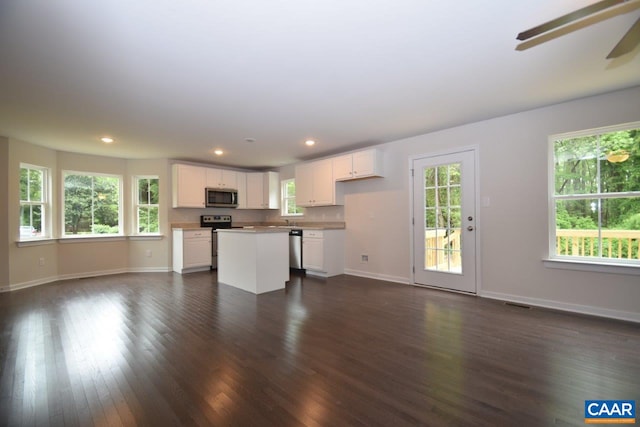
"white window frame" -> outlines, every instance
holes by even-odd
[[[549,256],[544,260],[547,267],[573,270],[640,275],[640,261],[602,257],[590,257],[556,254],[556,215],[555,211],[556,201],[589,198],[604,199],[609,198],[640,197],[640,191],[635,191],[620,193],[594,193],[575,195],[555,195],[555,164],[554,143],[559,140],[572,139],[582,137],[599,135],[613,132],[640,128],[640,121],[618,125],[553,135],[549,136],[548,143],[548,202],[549,228],[548,232]]]
[[[133,176],[132,194],[133,198],[132,204],[133,208],[132,215],[133,221],[133,229],[131,234],[137,236],[154,236],[161,235],[161,213],[159,204],[144,204],[140,203],[138,193],[140,180],[154,179],[158,180],[158,187],[160,190],[160,178],[156,175],[140,175],[138,176]],[[140,219],[138,215],[139,209],[141,207],[156,207],[158,210],[158,232],[148,232],[146,233],[140,232]],[[160,199],[160,195],[158,195],[158,199]]]
[[[24,200],[20,199],[20,207],[25,206],[41,206],[41,234],[38,236],[24,236],[19,231],[18,236],[19,236],[18,241],[27,241],[34,240],[49,239],[52,237],[51,216],[51,201],[51,172],[50,168],[26,163],[20,163],[20,169],[37,170],[42,173],[42,198],[40,201]],[[19,218],[19,223],[21,222],[21,218]],[[28,190],[26,194],[30,194]]]
[[[124,179],[122,175],[91,172],[70,170],[62,170],[60,188],[61,186],[60,227],[60,239],[78,239],[115,238],[113,237],[122,238],[124,235],[125,225],[123,219],[123,185]],[[80,175],[94,177],[104,177],[117,178],[119,183],[118,188],[118,233],[110,234],[91,233],[80,235],[66,234],[66,227],[65,206],[66,202],[65,183],[65,178],[69,175]]]
[[[281,181],[281,216],[286,217],[300,217],[304,215],[304,212],[296,213],[290,213],[287,211],[288,207],[288,201],[293,200],[295,205],[295,196],[292,197],[287,195],[286,188],[288,183],[293,182],[295,185],[295,178],[286,179]]]

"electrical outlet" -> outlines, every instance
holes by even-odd
[[[39,264],[40,266],[44,266],[45,264],[45,259],[44,257],[40,257],[39,260]]]
[[[367,263],[368,261],[368,255],[364,254],[362,254],[361,257],[361,262],[363,263]]]

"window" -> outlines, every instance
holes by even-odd
[[[136,234],[155,234],[159,233],[159,179],[156,177],[136,177],[134,181],[136,186],[135,193],[137,193],[135,206],[136,218]]]
[[[64,236],[85,236],[111,234],[121,234],[121,202],[120,198],[121,190],[121,176],[90,174],[79,172],[71,172],[63,171],[64,189],[63,193],[64,201]]]
[[[553,160],[553,176],[551,192],[551,232],[550,253],[552,258],[611,263],[640,265],[640,122],[629,125],[551,137]]]
[[[20,169],[20,240],[34,238],[49,237],[50,231],[48,225],[49,193],[48,178],[49,174],[48,169],[36,166],[21,164]]]
[[[282,216],[300,216],[304,213],[301,207],[296,206],[295,199],[295,179],[282,180],[282,187],[281,191],[282,197]]]

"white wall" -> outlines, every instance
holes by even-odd
[[[7,288],[10,282],[9,259],[9,252],[11,243],[9,228],[9,203],[0,203],[0,289]],[[9,160],[9,140],[5,137],[0,137],[0,171],[7,171],[4,173],[0,172],[0,200],[8,200],[8,192],[9,184],[8,180]]]
[[[57,151],[23,141],[0,137],[0,153],[4,167],[0,171],[0,200],[7,200],[0,211],[1,222],[0,237],[4,231],[9,237],[1,241],[7,242],[0,251],[0,266],[5,265],[0,276],[0,290],[16,289],[45,283],[60,279],[124,272],[172,271],[172,223],[198,223],[201,214],[232,214],[234,221],[247,222],[263,222],[266,212],[258,210],[213,209],[171,209],[171,161],[167,159],[146,159],[140,160],[88,155]],[[61,228],[60,207],[62,203],[62,171],[69,170],[121,175],[123,179],[123,225],[125,234],[133,234],[134,220],[133,204],[136,193],[133,187],[133,176],[152,175],[160,178],[160,224],[162,236],[158,238],[125,238],[106,241],[68,240],[51,240],[48,244],[26,245],[18,246],[19,232],[19,174],[20,162],[51,168],[53,210],[51,211],[53,236],[60,236]],[[6,218],[2,215],[6,210]]]
[[[350,273],[408,283],[410,279],[410,247],[411,243],[409,177],[409,157],[417,155],[433,153],[474,145],[479,147],[480,197],[490,197],[490,207],[480,208],[478,228],[481,241],[480,266],[481,295],[539,305],[640,321],[640,276],[572,271],[545,268],[541,260],[548,255],[547,170],[548,135],[637,121],[640,117],[640,86],[632,89],[574,101],[467,125],[380,145],[384,155],[385,178],[346,183],[344,215],[347,226],[346,253],[346,268]],[[369,254],[369,263],[362,264],[360,258],[361,253]]]
[[[478,231],[481,243],[480,260],[480,295],[640,321],[640,276],[583,272],[545,268],[541,260],[547,256],[547,148],[549,135],[640,120],[640,86],[632,89],[574,101],[467,125],[380,145],[384,155],[385,178],[343,183],[345,206],[305,209],[305,220],[345,220],[347,225],[345,250],[346,268],[350,273],[408,283],[410,279],[410,236],[409,157],[473,145],[479,146],[480,197],[490,197],[491,205],[478,211]],[[18,233],[18,205],[18,168],[21,161],[47,166],[85,170],[89,164],[93,171],[111,173],[155,173],[166,178],[167,192],[170,186],[168,162],[149,163],[57,152],[10,139],[6,172],[8,176],[6,193],[8,202],[8,245],[9,285],[31,283],[47,277],[81,274],[92,269],[144,269],[159,266],[170,267],[170,238],[165,238],[160,243],[116,245],[123,252],[112,261],[86,261],[90,267],[82,266],[86,256],[109,257],[107,246],[94,247],[81,244],[54,245],[17,248],[14,241]],[[204,210],[168,209],[167,222],[197,222]],[[230,211],[235,220],[279,219],[279,211]],[[158,254],[158,264],[142,258],[148,247]],[[51,257],[52,263],[36,269],[34,262],[41,256]],[[293,165],[281,168],[281,179],[293,176]],[[363,265],[359,259],[362,253],[369,254],[369,262]],[[0,154],[6,153],[6,141],[0,140]],[[166,203],[170,202],[170,193],[163,192]],[[220,210],[210,210],[216,213],[227,213]]]
[[[7,286],[36,284],[49,281],[58,277],[58,257],[57,246],[53,244],[21,247],[17,247],[15,242],[19,239],[19,210],[20,202],[19,188],[20,162],[50,168],[53,177],[52,198],[57,197],[56,177],[57,163],[57,155],[56,151],[13,139],[9,139],[9,147],[8,166],[6,170],[9,186],[6,200],[9,211],[8,221],[9,235],[8,243],[9,247],[8,257],[9,265],[9,282]],[[58,228],[58,218],[56,212],[50,212],[51,220],[48,224],[54,228],[54,233]],[[44,265],[40,265],[40,258],[44,259]]]

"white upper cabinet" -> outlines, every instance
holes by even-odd
[[[219,188],[238,189],[237,172],[230,170],[220,169],[206,168],[206,186],[210,188]]]
[[[246,173],[246,209],[279,209],[279,174],[276,172],[256,172],[254,173]]]
[[[340,156],[333,158],[334,176],[334,181],[344,181],[353,179],[357,179],[373,177],[382,177],[382,154],[376,149],[369,149]]]
[[[237,181],[238,199],[238,204],[237,209],[247,209],[247,172],[236,172]]]
[[[184,207],[189,208],[205,208],[205,202],[206,172],[206,168],[196,166],[180,164],[172,164],[172,191],[173,207],[176,208]]]
[[[295,170],[296,190],[296,205],[305,207],[322,206],[339,205],[343,203],[342,197],[342,193],[336,191],[336,185],[333,176],[333,164],[332,159],[326,159],[296,166]]]

